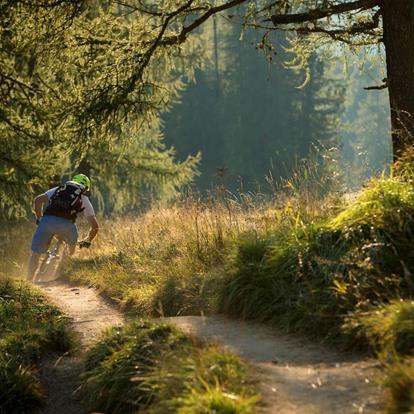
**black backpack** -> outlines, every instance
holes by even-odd
[[[58,187],[55,191],[50,200],[50,202],[43,215],[53,215],[69,219],[75,222],[77,214],[83,210],[82,205],[82,196],[85,192],[85,188],[74,182],[69,181]]]

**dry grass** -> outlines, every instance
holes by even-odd
[[[30,251],[31,236],[33,231],[35,230],[35,225],[31,223],[23,221],[18,223],[8,224],[4,223],[1,225],[0,238],[0,276],[7,277],[25,278],[26,264]]]
[[[281,200],[264,202],[259,197],[245,196],[240,199],[229,197],[223,197],[205,202],[193,197],[166,208],[155,208],[140,216],[133,216],[103,220],[102,231],[90,251],[82,252],[67,270],[67,274],[73,279],[96,284],[108,295],[118,300],[124,308],[132,309],[142,315],[171,315],[209,313],[217,311],[222,290],[224,269],[229,252],[234,244],[246,233],[254,233],[263,238],[269,238],[276,228],[289,230],[296,225],[299,215],[301,221],[308,217],[316,218],[315,205],[300,206],[294,199],[282,206]],[[328,210],[325,204],[318,214],[323,215]]]

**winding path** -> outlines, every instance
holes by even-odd
[[[240,355],[249,362],[264,400],[259,411],[268,414],[347,414],[360,413],[377,414],[383,411],[380,389],[373,380],[377,372],[377,361],[357,355],[346,355],[314,343],[310,344],[296,337],[279,333],[278,331],[259,324],[249,323],[217,316],[207,318],[194,316],[163,318],[181,329],[199,338],[216,341]],[[80,336],[80,347],[70,354],[57,359],[54,355],[44,360],[43,373],[49,402],[41,414],[79,414],[84,412],[77,397],[78,382],[82,367],[82,359],[89,343],[98,337],[103,330],[110,326],[124,324],[123,315],[105,302],[94,288],[76,287],[56,282],[42,289],[49,298],[72,318],[74,328]]]
[[[381,392],[374,380],[378,373],[376,360],[364,358],[360,355],[347,355],[318,344],[306,342],[294,336],[283,334],[272,328],[259,324],[240,321],[217,316],[207,318],[190,316],[186,317],[165,318],[180,328],[200,338],[217,341],[237,353],[250,362],[263,397],[262,412],[268,414],[344,414],[362,413],[377,414],[382,412]]]
[[[79,337],[79,346],[69,354],[59,357],[51,355],[44,359],[42,366],[42,374],[47,395],[47,403],[40,414],[81,414],[85,412],[78,397],[79,378],[83,368],[83,359],[88,345],[96,339],[103,331],[111,326],[124,324],[123,315],[105,302],[94,289],[85,287],[75,287],[58,282],[54,282],[43,287],[43,291],[47,295],[51,302],[55,304],[71,318],[73,326]]]

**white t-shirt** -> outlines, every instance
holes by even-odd
[[[95,215],[94,209],[89,199],[86,195],[82,195],[81,198],[82,204],[82,208],[84,208],[83,213],[86,219],[87,218]],[[48,197],[49,201],[54,194],[58,187],[54,187],[45,192],[45,195]]]

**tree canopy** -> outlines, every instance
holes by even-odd
[[[160,2],[148,0],[2,0],[0,12],[0,78],[1,153],[0,188],[3,209],[24,205],[33,186],[44,184],[69,161],[72,169],[86,156],[91,157],[105,145],[111,150],[111,142],[127,142],[140,139],[141,131],[152,127],[161,112],[168,108],[182,88],[182,73],[191,78],[199,62],[201,45],[198,41],[198,28],[218,13],[243,25],[260,29],[264,36],[258,46],[270,57],[275,52],[274,43],[268,40],[274,31],[294,32],[293,44],[300,58],[293,64],[302,64],[311,58],[313,48],[337,41],[353,46],[384,43],[387,59],[387,84],[390,95],[394,150],[396,156],[413,140],[414,86],[414,23],[412,2],[401,0],[278,0],[171,0]],[[194,174],[195,160],[190,159],[182,165],[188,179]],[[165,169],[159,168],[160,177],[167,177]],[[157,151],[164,152],[163,147],[156,144]],[[173,160],[173,153],[169,153],[169,160]]]

